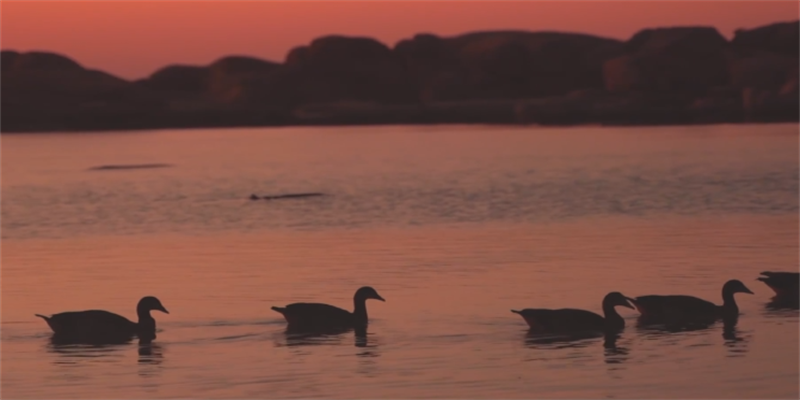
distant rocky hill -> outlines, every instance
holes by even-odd
[[[389,47],[371,38],[327,36],[291,50],[282,64],[245,56],[226,56],[206,66],[172,65],[160,69],[145,79],[130,82],[99,71],[87,69],[67,57],[51,53],[3,51],[0,57],[0,131],[17,132],[330,124],[476,123],[601,124],[674,124],[799,121],[798,80],[800,20],[738,31],[729,42],[713,27],[674,27],[641,30],[626,42],[582,34],[551,32],[500,31],[468,33],[454,38],[420,34]]]

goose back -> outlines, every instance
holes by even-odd
[[[129,340],[138,335],[138,324],[124,317],[104,310],[88,310],[58,313],[48,317],[36,314],[45,320],[58,338],[69,341],[82,342],[117,342]]]
[[[720,311],[720,307],[713,303],[696,297],[683,295],[646,295],[635,298],[633,303],[637,310],[641,313],[642,317],[653,318],[677,318],[686,317],[694,315],[717,315]]]
[[[529,326],[532,332],[569,332],[593,330],[604,330],[605,326],[605,319],[598,314],[585,310],[564,308],[566,309],[524,309],[520,311],[512,310],[514,312],[520,314]]]

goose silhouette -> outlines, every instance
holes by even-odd
[[[141,299],[137,305],[138,322],[134,322],[120,315],[102,310],[71,311],[54,314],[48,317],[40,314],[34,314],[44,320],[54,333],[53,339],[58,342],[65,343],[87,343],[91,344],[118,343],[129,341],[134,337],[138,337],[141,343],[151,343],[156,337],[156,326],[155,319],[151,316],[150,311],[155,310],[169,314],[157,297],[147,296]]]

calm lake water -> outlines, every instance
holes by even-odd
[[[755,279],[762,270],[798,270],[798,128],[797,124],[644,128],[559,128],[456,126],[233,129],[82,134],[2,135],[2,398],[798,398],[798,311],[767,308],[772,291]],[[614,345],[605,346],[602,338],[542,342],[528,337],[525,321],[508,310],[527,307],[582,308],[598,312],[604,294],[691,294],[721,303],[721,285],[736,277],[756,293],[736,295],[742,314],[733,332],[724,331],[721,323],[693,331],[671,332],[636,327],[637,312],[620,308],[628,326]],[[32,314],[101,308],[134,318],[136,302],[144,295],[157,295],[171,314],[154,313],[160,330],[152,346],[56,347],[49,343],[50,329]],[[361,285],[372,285],[388,302],[367,302],[371,322],[365,340],[348,333],[323,338],[287,335],[282,317],[268,308],[299,301],[320,301],[351,309],[353,292]],[[248,196],[322,191],[327,197],[250,202]],[[96,165],[167,163],[171,168],[90,171]]]

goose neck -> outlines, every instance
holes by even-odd
[[[356,319],[356,320],[366,322],[368,318],[366,307],[366,299],[356,297],[354,300],[354,311],[353,313]]]

